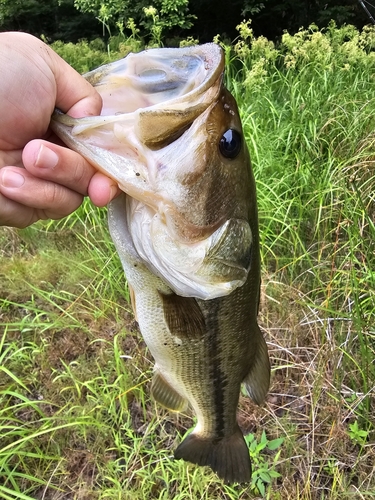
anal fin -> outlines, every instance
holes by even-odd
[[[260,330],[258,325],[256,325],[258,332],[257,339],[258,337],[258,349],[252,366],[249,372],[243,381],[247,393],[255,403],[259,405],[263,403],[269,389],[270,381],[270,363],[268,353],[267,345]]]
[[[180,412],[186,409],[188,404],[187,400],[182,396],[173,388],[168,383],[157,370],[154,374],[151,387],[151,394],[154,399],[161,405],[166,408],[172,411]]]

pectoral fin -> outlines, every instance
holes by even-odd
[[[204,316],[195,298],[191,297],[182,297],[173,293],[168,295],[159,292],[161,299],[162,297],[164,317],[167,325],[172,335],[178,336],[179,338],[198,339],[204,335],[206,331]]]
[[[258,348],[255,359],[250,371],[243,381],[246,390],[249,396],[257,404],[262,404],[268,391],[270,382],[270,364],[267,346],[258,325],[255,325],[259,332],[256,336],[258,339]]]
[[[183,397],[169,385],[159,372],[155,372],[153,378],[151,388],[151,392],[152,396],[159,404],[168,409],[176,412],[180,412],[186,409],[188,404],[186,399]]]

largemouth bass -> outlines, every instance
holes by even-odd
[[[123,193],[109,205],[109,230],[122,262],[131,293],[132,306],[142,334],[155,360],[154,374],[151,391],[155,400],[170,410],[182,411],[189,405],[195,412],[197,425],[175,450],[175,457],[201,465],[208,465],[227,483],[250,481],[251,467],[249,451],[236,419],[241,382],[254,402],[262,404],[269,387],[270,368],[266,344],[257,323],[260,281],[259,240],[255,182],[235,100],[223,85],[224,59],[221,48],[214,43],[181,49],[150,49],[96,69],[83,76],[96,87],[104,100],[101,116],[77,119],[55,112],[51,126],[67,145],[80,153],[98,169],[117,181]]]

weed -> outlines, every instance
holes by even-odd
[[[259,441],[259,443],[253,433],[248,434],[245,438],[249,448],[253,466],[253,471],[251,483],[251,488],[256,494],[265,495],[266,486],[270,484],[273,479],[280,477],[280,474],[275,470],[275,466],[280,456],[280,450],[273,458],[271,466],[265,459],[262,453],[265,453],[277,450],[282,444],[284,440],[283,438],[277,438],[269,441],[264,430]]]
[[[348,433],[351,440],[356,444],[363,446],[365,445],[368,439],[369,435],[369,431],[365,430],[359,428],[357,419],[351,424],[349,424],[349,426]]]

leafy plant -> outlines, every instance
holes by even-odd
[[[369,431],[359,428],[358,420],[355,420],[353,423],[349,424],[348,434],[351,440],[356,444],[361,445],[359,446],[364,446],[368,440],[369,435]]]
[[[266,460],[265,455],[278,449],[284,443],[284,438],[277,438],[269,441],[264,430],[259,441],[256,438],[254,434],[248,434],[245,439],[249,447],[249,450],[252,462],[253,470],[251,484],[251,489],[256,493],[264,496],[266,491],[266,486],[270,484],[273,479],[280,477],[280,474],[274,469],[280,456],[281,450],[279,450],[273,458],[271,464]]]
[[[136,25],[145,27],[142,36],[151,36],[153,43],[160,43],[162,34],[165,30],[176,28],[187,29],[191,28],[195,16],[189,13],[188,0],[142,0],[138,2],[133,2],[129,0],[75,0],[75,5],[80,11],[94,14],[110,34],[113,27],[121,25],[127,27],[127,22],[131,18]]]

